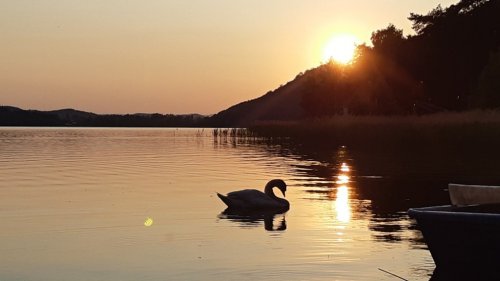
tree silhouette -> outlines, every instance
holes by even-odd
[[[387,55],[393,55],[399,53],[403,44],[405,40],[402,29],[397,29],[393,24],[389,24],[385,29],[378,30],[372,33],[371,37],[371,41],[373,45],[374,50],[382,54]]]
[[[491,54],[488,63],[484,69],[479,77],[478,85],[474,92],[475,96],[474,104],[481,108],[500,108],[500,51]]]
[[[331,61],[305,74],[306,78],[303,88],[302,106],[308,117],[319,117],[332,115],[351,114],[359,115],[364,114],[405,114],[412,113],[414,101],[420,92],[415,89],[420,85],[396,60],[375,48],[371,48],[365,45],[360,45],[357,49],[357,55],[352,64],[344,65]]]
[[[413,62],[413,74],[423,82],[428,100],[445,108],[457,110],[470,108],[473,90],[477,87],[479,75],[488,62],[489,54],[498,48],[500,41],[500,21],[497,17],[500,13],[499,0],[463,0],[445,9],[438,7],[425,15],[411,14],[409,18],[412,22],[417,35],[408,39],[412,55],[417,62]]]

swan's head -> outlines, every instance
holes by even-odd
[[[266,184],[266,189],[268,188],[277,187],[282,193],[284,197],[286,197],[285,192],[286,194],[287,187],[286,183],[283,180],[279,179],[274,179],[270,181],[269,181],[267,185]]]

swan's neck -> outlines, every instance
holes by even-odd
[[[278,184],[280,183],[273,180],[269,182],[268,182],[265,187],[264,189],[264,193],[268,195],[270,197],[278,201],[284,200],[286,201],[285,199],[278,197],[274,194],[273,188],[275,187],[279,187]]]
[[[264,192],[264,193],[270,197],[276,199],[280,199],[274,194],[273,190],[274,186],[273,185],[268,183],[265,187]]]
[[[289,203],[286,199],[278,197],[274,194],[273,189],[274,187],[278,187],[279,181],[278,183],[275,181],[269,181],[271,182],[267,183],[264,189],[264,193],[281,205],[282,207],[287,208],[289,207]]]

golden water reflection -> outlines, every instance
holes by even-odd
[[[350,169],[346,163],[342,163],[341,166],[340,170],[343,172],[350,172]]]
[[[336,184],[338,185],[336,191],[336,198],[334,202],[334,206],[336,213],[336,218],[339,222],[348,223],[351,217],[351,212],[349,196],[349,186],[347,185],[350,181],[350,177],[349,175],[350,169],[346,162],[341,163],[340,172],[342,172],[338,174]]]
[[[336,183],[339,184],[347,184],[349,181],[349,176],[345,175],[339,175],[338,174]]]
[[[336,200],[334,201],[337,220],[341,222],[347,223],[350,221],[351,215],[351,210],[349,204],[349,190],[347,186],[344,185],[337,188],[336,196]]]
[[[282,143],[276,145],[221,142],[214,146],[212,138],[190,137],[183,130],[165,129],[42,129],[16,129],[0,135],[0,176],[0,223],[10,226],[0,233],[0,280],[7,280],[63,280],[70,275],[75,280],[96,280],[105,272],[107,280],[141,279],[162,280],[234,280],[247,275],[256,280],[273,280],[278,276],[287,280],[325,280],[332,277],[339,280],[382,280],[385,276],[375,268],[382,267],[412,280],[426,278],[433,269],[432,258],[421,241],[416,248],[413,228],[401,212],[409,203],[407,194],[421,190],[420,186],[407,189],[399,182],[391,182],[384,178],[359,177],[379,164],[365,163],[367,158],[353,156],[344,148],[323,151],[315,146],[309,153],[305,147]],[[293,206],[287,214],[219,214],[224,207],[213,191],[228,192],[237,189],[263,185],[268,178],[285,178],[290,187],[286,196]]]

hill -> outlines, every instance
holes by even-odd
[[[16,107],[8,106],[0,106],[0,126],[60,126],[64,125],[64,121],[60,119],[57,115],[46,112],[35,110],[24,110]]]
[[[275,120],[296,120],[304,118],[304,111],[301,105],[302,91],[305,86],[305,80],[303,75],[299,75],[292,81],[258,98],[240,103],[218,113],[211,117],[208,122],[211,126],[220,127],[245,127],[260,121]]]
[[[463,0],[446,8],[439,6],[426,14],[422,15],[412,13],[409,18],[417,34],[405,37],[402,30],[390,24],[385,28],[373,32],[371,38],[373,46],[358,45],[356,57],[351,64],[341,65],[331,61],[304,73],[285,85],[258,98],[238,104],[220,112],[211,118],[210,122],[213,126],[242,127],[265,121],[287,121],[308,118],[321,118],[339,115],[404,115],[433,113],[445,111],[466,111],[478,109],[500,109],[500,21],[497,16],[500,12],[500,0]]]
[[[98,115],[94,113],[76,110],[74,109],[62,109],[58,110],[49,111],[46,113],[52,114],[58,117],[59,119],[64,121],[66,126],[67,125],[73,125],[85,123],[98,117]]]
[[[198,114],[175,115],[171,114],[146,114],[142,113],[121,115],[117,114],[98,114],[71,109],[65,109],[49,111],[30,110],[26,110],[10,106],[0,106],[0,126],[68,126],[91,127],[198,127],[205,124],[206,117]]]

